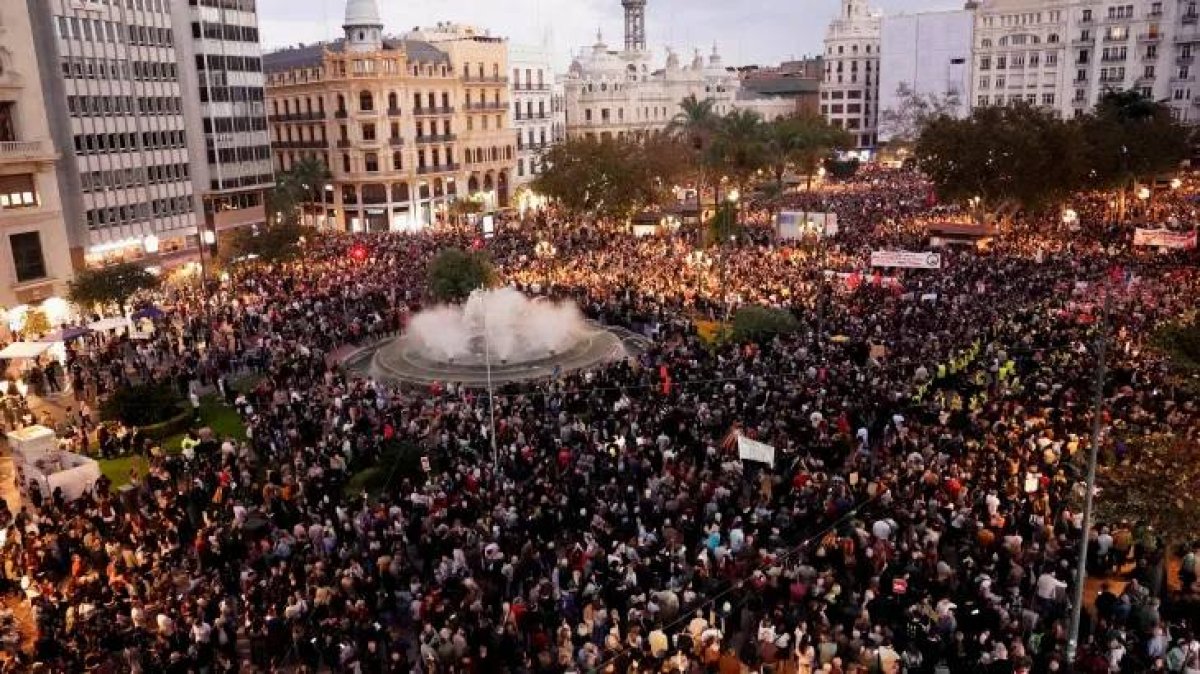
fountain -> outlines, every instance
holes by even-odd
[[[543,378],[620,359],[643,348],[645,340],[623,331],[607,329],[585,319],[573,303],[528,298],[512,287],[490,290],[476,290],[463,305],[440,305],[413,316],[404,334],[381,344],[351,367],[377,378],[415,382],[450,381],[473,385],[486,385],[489,374],[495,383]]]

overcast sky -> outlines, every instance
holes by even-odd
[[[661,60],[666,45],[685,55],[695,46],[707,53],[716,40],[728,65],[768,64],[819,52],[826,26],[840,5],[840,0],[647,0],[647,37],[649,46]],[[523,45],[547,42],[560,70],[565,70],[571,55],[580,47],[594,43],[597,29],[602,29],[605,42],[616,47],[624,43],[621,0],[378,0],[388,32],[395,33],[445,20],[474,24]],[[342,35],[345,0],[259,0],[260,22],[263,46],[269,49],[336,38]],[[875,0],[871,4],[887,14],[961,8],[962,0]]]

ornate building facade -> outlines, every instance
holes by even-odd
[[[742,91],[739,75],[725,66],[715,44],[707,60],[697,50],[689,64],[683,65],[678,55],[669,50],[664,67],[656,67],[646,45],[645,22],[645,0],[623,0],[626,31],[623,50],[610,49],[599,34],[595,44],[579,52],[563,79],[566,135],[570,137],[616,138],[664,130],[679,111],[679,103],[689,96],[713,100],[715,113],[722,115],[736,109],[752,109],[769,119],[791,114],[796,109],[792,100],[761,97]]]
[[[376,0],[348,0],[343,40],[271,53],[263,57],[267,78],[267,104],[277,170],[288,170],[307,157],[321,160],[332,176],[323,191],[326,207],[322,225],[350,231],[408,230],[428,226],[448,217],[449,205],[458,198],[481,198],[491,208],[509,204],[516,153],[509,108],[507,43],[467,25],[445,24],[413,31],[398,38],[385,38]]]
[[[874,148],[877,141],[877,123],[879,112],[880,55],[881,39],[881,14],[867,8],[865,0],[842,0],[839,16],[830,23],[825,37],[824,76],[820,88],[821,112],[831,124],[843,128],[855,137],[858,149]]]

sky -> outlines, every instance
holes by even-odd
[[[647,0],[647,44],[659,59],[664,59],[667,45],[685,57],[696,47],[708,54],[715,40],[727,65],[768,65],[819,53],[827,24],[838,11],[840,0]],[[523,45],[547,44],[557,69],[565,71],[574,52],[595,42],[598,28],[609,46],[620,47],[623,43],[623,12],[619,0],[378,0],[388,33],[397,33],[447,20],[474,25]],[[259,0],[260,30],[263,48],[271,49],[341,37],[345,0]],[[962,8],[962,0],[873,0],[871,6],[888,14]]]

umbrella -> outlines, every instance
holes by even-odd
[[[136,320],[148,319],[153,320],[159,319],[165,316],[165,313],[160,309],[153,306],[149,306],[132,313],[132,318]]]
[[[52,332],[45,336],[41,341],[46,342],[57,342],[59,341],[66,342],[78,339],[92,333],[92,329],[85,327],[65,327]]]

